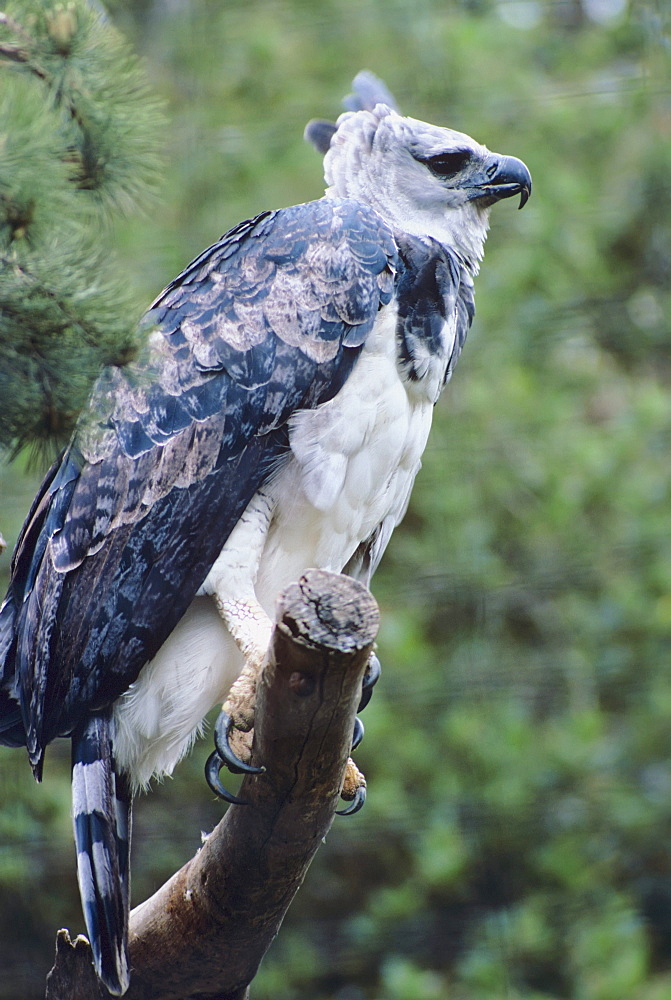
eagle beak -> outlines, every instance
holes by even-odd
[[[486,199],[490,205],[499,200],[520,194],[519,208],[523,208],[530,196],[532,187],[532,180],[529,170],[523,162],[515,157],[494,154],[485,169],[486,180],[476,185],[472,198],[477,199]]]

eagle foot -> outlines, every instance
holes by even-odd
[[[266,768],[254,766],[250,763],[252,752],[252,748],[257,677],[260,672],[263,657],[259,651],[256,657],[248,659],[242,671],[232,686],[214,727],[214,738],[215,750],[222,763],[233,773],[259,774],[264,772]]]
[[[210,789],[220,798],[232,804],[247,805],[246,800],[237,797],[226,788],[221,781],[220,772],[223,767],[227,767],[233,774],[259,774],[265,772],[265,766],[258,767],[250,764],[253,728],[239,729],[232,715],[224,709],[220,713],[214,726],[214,737],[215,749],[210,755],[205,766],[205,776]],[[237,754],[231,745],[231,738],[240,749]],[[243,760],[238,753],[243,753],[247,759]]]
[[[359,811],[365,803],[366,799],[366,781],[364,776],[354,763],[350,757],[347,762],[341,793],[341,798],[349,803],[344,809],[336,811],[337,815],[352,815]]]
[[[206,780],[214,794],[226,801],[235,804],[248,804],[225,788],[220,777],[220,771],[225,765],[232,774],[264,774],[265,767],[250,764],[253,737],[255,681],[251,670],[245,669],[232,688],[214,726],[214,738],[215,750],[210,754],[205,767]],[[350,804],[337,814],[352,815],[364,806],[366,795],[366,784],[365,779],[350,758],[346,772],[342,796]],[[363,680],[361,698],[357,711],[362,711],[369,703],[373,688],[380,677],[381,669],[377,655],[372,652]],[[362,741],[364,733],[363,722],[356,716],[351,747],[353,752]]]
[[[250,765],[249,760],[251,753],[251,740],[253,733],[253,728],[243,729],[237,720],[224,709],[220,713],[214,726],[214,740],[216,751],[224,764],[234,773],[260,774],[264,772],[266,768]],[[231,745],[231,739],[240,748],[238,753]],[[245,759],[241,758],[240,753],[244,753]]]

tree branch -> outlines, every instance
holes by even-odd
[[[367,588],[346,577],[312,570],[283,593],[278,603],[278,618],[257,694],[253,755],[266,766],[265,774],[246,776],[239,793],[250,805],[231,807],[195,857],[132,913],[130,942],[132,977],[126,1000],[244,1000],[262,958],[271,943],[321,841],[330,828],[343,783],[363,675],[377,630],[379,612]],[[56,964],[48,979],[47,1000],[96,1000],[105,994],[94,979],[82,987],[82,962],[90,967],[90,955],[79,939],[74,945],[59,932]]]

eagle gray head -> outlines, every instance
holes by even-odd
[[[327,134],[324,129],[325,123],[309,123],[305,134],[325,153],[324,162],[327,197],[353,198],[373,206],[391,226],[419,237],[431,237],[456,250],[472,271],[477,271],[488,227],[489,209],[499,200],[520,194],[520,208],[526,203],[531,191],[531,176],[524,163],[516,158],[495,153],[463,133],[400,115],[386,104],[378,103],[372,108],[343,113]],[[314,126],[321,128],[318,144]]]

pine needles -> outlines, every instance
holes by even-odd
[[[67,439],[96,374],[103,365],[126,363],[134,353],[136,319],[129,297],[110,260],[105,238],[115,214],[140,209],[157,184],[160,166],[159,145],[163,120],[157,101],[152,97],[140,65],[111,24],[84,0],[56,3],[40,0],[18,0],[0,14],[0,383],[0,445],[17,450],[28,444],[46,451]]]

